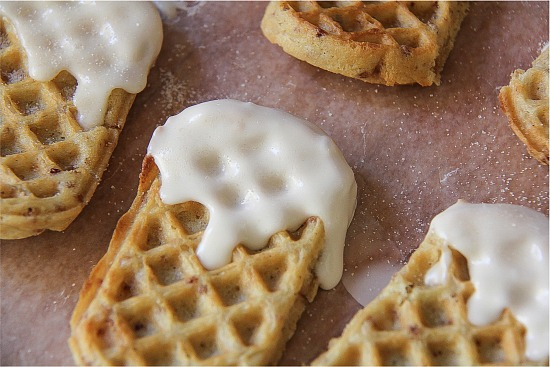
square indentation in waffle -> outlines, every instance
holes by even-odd
[[[385,340],[377,342],[375,345],[373,353],[378,355],[380,365],[401,366],[412,365],[419,364],[413,360],[410,354],[409,343],[408,339],[397,337],[392,337]]]
[[[159,221],[153,218],[144,224],[143,235],[138,237],[136,243],[139,249],[143,251],[148,251],[156,248],[167,242],[166,233],[163,227],[163,222]]]
[[[374,4],[368,5],[368,14],[373,18],[377,20],[383,29],[404,28],[411,28],[418,24],[415,18],[410,16],[405,10],[405,9],[398,6],[397,3],[392,2],[385,4]]]
[[[71,171],[83,166],[81,151],[78,145],[72,142],[59,142],[59,143],[48,148],[46,152],[48,156],[57,167],[60,171]]]
[[[121,268],[116,270],[111,276],[113,280],[110,286],[112,292],[111,297],[115,302],[121,302],[140,295],[145,289],[146,284],[139,278],[143,278],[143,270],[136,274],[132,266],[123,266]],[[124,263],[124,260],[120,261]]]
[[[278,290],[285,280],[285,274],[288,268],[287,264],[287,260],[284,256],[284,254],[278,253],[273,253],[272,256],[266,256],[264,261],[254,266],[255,271],[256,271],[263,281],[263,284],[269,292],[274,292]]]
[[[495,325],[490,327],[480,328],[473,336],[473,341],[479,362],[485,364],[499,364],[510,363],[510,361],[522,361],[521,352],[517,346],[521,344],[522,335],[518,335],[507,325]]]
[[[360,365],[364,359],[362,351],[362,346],[360,345],[350,343],[343,349],[338,361],[334,365],[349,366],[353,366]]]
[[[188,286],[172,290],[166,293],[166,300],[169,307],[176,320],[182,323],[201,317],[210,313],[211,312],[210,301],[207,297],[202,297],[202,294],[206,293],[206,289],[204,285],[198,285],[198,278],[193,277],[187,280]]]
[[[428,354],[429,360],[431,365],[441,366],[460,365],[467,365],[470,361],[464,358],[461,350],[468,347],[460,337],[457,337],[451,334],[444,334],[440,333],[428,339],[427,344]]]
[[[394,300],[385,300],[378,306],[376,311],[369,315],[368,320],[373,329],[379,331],[386,331],[401,330],[401,321],[400,314],[398,310],[398,306]]]
[[[157,334],[161,331],[162,319],[166,316],[160,306],[147,297],[135,297],[121,304],[117,309],[117,315],[123,329],[129,330],[129,335],[134,339],[140,339]]]
[[[209,282],[211,289],[219,298],[219,300],[223,306],[229,307],[244,302],[250,297],[249,293],[253,292],[254,283],[246,284],[242,284],[241,279],[243,278],[241,272],[246,271],[246,269],[234,266],[229,266],[224,268],[224,271],[214,274],[210,277]]]
[[[436,17],[439,6],[437,1],[412,1],[406,3],[408,10],[418,18],[422,22],[427,24]]]
[[[453,315],[460,311],[457,307],[453,307],[452,303],[457,301],[452,299],[448,299],[447,294],[441,294],[438,289],[436,290],[427,290],[420,295],[416,306],[416,310],[423,325],[428,328],[436,328],[455,324],[453,319]]]
[[[174,361],[177,361],[173,351],[177,348],[171,343],[163,341],[158,342],[154,342],[144,348],[140,350],[140,355],[143,359],[144,365],[151,366],[164,366],[173,365]]]
[[[185,274],[181,262],[178,250],[173,248],[162,248],[162,251],[157,251],[153,254],[149,254],[146,258],[145,262],[152,271],[159,285],[164,286],[180,281],[184,278]]]
[[[94,345],[101,349],[106,350],[114,346],[117,341],[117,333],[115,333],[115,327],[119,328],[115,324],[114,318],[110,317],[103,317],[103,318],[96,320],[92,327],[90,327],[90,335]]]
[[[62,98],[64,100],[72,106],[72,101],[77,85],[77,80],[68,71],[62,71],[53,79],[53,83],[57,89],[58,92]]]
[[[47,177],[44,177],[30,182],[27,186],[29,190],[35,197],[40,198],[45,198],[52,197],[59,193],[59,189],[57,180],[53,180]]]
[[[174,362],[178,360],[174,352],[176,349],[175,343],[167,342],[163,340],[157,340],[154,338],[150,338],[149,343],[143,348],[139,349],[138,353],[143,360],[143,364],[147,366],[168,366],[175,365]]]
[[[36,155],[31,153],[23,153],[16,155],[11,155],[4,161],[4,165],[15,175],[18,180],[23,181],[29,181],[39,177],[43,169],[45,163],[42,157]]]
[[[206,360],[210,358],[214,357],[222,353],[223,349],[219,345],[217,338],[217,332],[218,328],[213,325],[206,327],[190,336],[187,341],[191,347],[196,359],[199,360]]]
[[[71,137],[74,132],[70,130],[67,132],[67,125],[62,123],[58,120],[58,116],[53,115],[48,117],[41,121],[29,124],[29,128],[36,138],[41,145],[45,146],[57,143],[58,142],[65,141],[67,137]]]
[[[20,82],[27,77],[23,63],[19,53],[7,51],[5,56],[1,58],[0,63],[0,75],[1,81],[7,85]],[[2,37],[3,33],[0,33],[0,37]],[[5,36],[4,40],[8,40]],[[5,46],[8,47],[9,43]],[[2,40],[0,38],[0,43]]]
[[[16,134],[14,130],[4,125],[2,125],[0,133],[0,157],[6,157],[10,155],[21,153],[23,152],[24,146]]]
[[[36,85],[29,83],[20,83],[16,86],[10,86],[5,89],[5,98],[7,97],[11,103],[12,109],[22,116],[38,115],[39,113],[47,107],[47,101],[45,101],[45,96],[40,85]]]
[[[263,323],[263,317],[262,313],[258,308],[251,311],[238,313],[232,317],[231,321],[235,334],[240,338],[240,342],[245,346],[248,346],[261,343],[261,334],[260,329]]]
[[[409,31],[402,28],[396,28],[388,31],[396,42],[401,48],[401,51],[406,54],[411,52],[414,49],[422,46],[424,43],[429,42],[428,40],[424,41],[425,37],[420,33],[416,31]]]
[[[181,238],[193,235],[204,230],[208,221],[208,213],[205,207],[195,202],[190,202],[173,206],[168,210],[160,215],[160,219],[157,213],[153,213],[143,222],[142,229],[143,235],[137,239],[137,247],[141,250],[146,252],[154,249],[162,245],[171,244],[176,245],[182,242]],[[186,246],[194,246],[192,241],[184,241]]]
[[[19,194],[19,192],[14,186],[6,184],[2,182],[0,182],[0,198],[4,199],[11,198],[16,198]]]
[[[548,75],[548,71],[542,68],[537,68],[533,67],[520,75],[521,84],[522,90],[525,95],[526,100],[536,101],[545,100],[548,96],[548,84],[544,82]]]
[[[171,223],[176,226],[180,226],[183,232],[188,235],[192,235],[204,231],[209,219],[209,214],[205,206],[195,202],[189,202],[179,205],[171,206],[168,211]]]

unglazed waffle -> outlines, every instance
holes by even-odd
[[[0,16],[0,145],[1,149],[0,166],[0,238],[7,239],[23,238],[41,233],[46,229],[62,231],[73,221],[90,199],[106,167],[135,96],[120,89],[114,90],[110,96],[103,125],[84,132],[75,118],[77,112],[72,101],[77,82],[73,76],[63,71],[52,82],[38,82],[28,76],[26,53],[19,42],[14,28],[6,18]]]
[[[514,71],[511,76],[510,84],[501,89],[499,95],[501,105],[509,120],[511,128],[521,141],[525,143],[530,154],[542,163],[548,164],[549,158],[549,95],[548,90],[549,68],[549,51],[547,46],[533,63],[531,68],[526,71],[519,69]]]
[[[331,341],[328,350],[314,361],[313,365],[487,365],[502,364],[517,365],[534,363],[526,361],[524,354],[524,341],[525,329],[506,308],[498,320],[486,326],[474,326],[468,320],[466,302],[475,289],[470,281],[466,259],[458,251],[452,250],[452,259],[447,283],[442,285],[429,286],[424,283],[425,274],[439,258],[444,241],[435,234],[430,233],[411,257],[407,265],[394,276],[387,287],[369,304],[355,315],[344,331],[342,336]]]
[[[388,85],[417,83],[424,86],[440,83],[440,73],[453,46],[455,38],[468,7],[467,3],[450,1],[413,2],[307,1],[275,1],[268,4],[261,26],[264,35],[272,42],[281,46],[285,52],[299,59],[326,70],[368,82]]]
[[[308,300],[312,300],[317,290],[317,282],[312,272],[324,240],[324,229],[320,219],[311,218],[295,233],[280,232],[274,235],[265,249],[252,252],[241,246],[234,250],[232,263],[216,270],[208,271],[203,268],[195,253],[208,219],[208,212],[202,205],[192,202],[175,205],[164,205],[159,196],[160,181],[158,170],[151,156],[147,156],[144,162],[137,196],[129,211],[119,221],[107,253],[93,271],[83,288],[71,321],[72,335],[69,342],[76,362],[82,364],[186,365],[191,364],[220,365],[263,365],[277,362]]]

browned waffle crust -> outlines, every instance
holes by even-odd
[[[425,274],[439,258],[444,240],[430,233],[404,267],[394,276],[386,288],[369,304],[355,315],[345,329],[341,337],[332,340],[327,351],[312,362],[316,365],[495,365],[499,364],[512,365],[535,364],[526,360],[524,343],[525,329],[508,310],[504,311],[498,320],[486,326],[474,326],[468,320],[466,303],[475,289],[470,281],[466,259],[459,253],[453,250],[451,267],[447,283],[439,286],[429,286],[424,283]],[[548,364],[548,360],[537,364]]]
[[[549,161],[549,95],[548,91],[549,67],[549,51],[547,47],[533,63],[531,68],[526,71],[519,69],[514,71],[511,76],[510,84],[500,90],[499,97],[502,108],[506,114],[511,128],[521,141],[526,144],[529,153],[542,163],[547,165]]]
[[[275,363],[281,355],[286,342],[294,332],[296,323],[308,300],[312,300],[317,291],[317,282],[312,272],[324,240],[324,229],[320,219],[311,218],[295,233],[279,232],[271,238],[267,247],[260,251],[250,251],[240,245],[233,251],[233,262],[216,270],[208,271],[203,268],[195,253],[208,219],[208,212],[202,205],[192,202],[176,205],[166,205],[160,200],[158,169],[149,155],[144,162],[137,196],[130,209],[120,220],[116,228],[107,253],[96,266],[82,290],[71,321],[72,334],[69,343],[76,362],[82,364],[186,365],[191,364],[218,365],[261,365]]]
[[[114,90],[110,96],[103,125],[84,132],[75,118],[77,112],[72,100],[77,83],[75,78],[67,72],[62,72],[51,82],[39,82],[29,77],[26,54],[16,35],[16,31],[6,18],[0,15],[0,206],[0,238],[7,239],[23,238],[41,233],[46,229],[60,231],[65,229],[77,216],[90,199],[106,167],[135,96],[120,89]]]
[[[420,2],[302,1],[274,1],[268,5],[260,27],[265,36],[272,42],[281,46],[285,52],[299,59],[326,70],[368,82],[388,85],[417,83],[424,86],[440,83],[440,74],[447,58],[454,44],[454,40],[467,11],[468,3],[440,1]]]

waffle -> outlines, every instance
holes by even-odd
[[[385,289],[369,304],[357,313],[345,329],[342,336],[331,341],[328,350],[314,360],[313,365],[483,365],[506,364],[515,365],[534,364],[526,360],[524,340],[525,329],[506,308],[499,319],[489,325],[481,326],[472,325],[468,320],[466,302],[475,289],[470,281],[466,259],[459,252],[452,250],[452,258],[447,284],[435,286],[427,286],[424,282],[425,274],[439,258],[444,241],[431,232],[411,257],[407,265],[396,274]]]
[[[104,122],[101,126],[84,132],[76,120],[77,112],[72,100],[77,83],[75,78],[67,72],[61,72],[51,82],[39,82],[29,77],[26,53],[17,38],[15,29],[6,18],[0,15],[0,227],[0,238],[7,239],[23,238],[39,234],[46,229],[60,231],[65,229],[77,216],[90,199],[106,167],[135,96],[120,89],[114,90],[110,96]]]
[[[549,68],[549,51],[547,46],[533,63],[531,68],[526,71],[518,69],[512,73],[509,85],[501,88],[499,95],[501,105],[508,118],[510,126],[519,139],[526,144],[529,153],[542,163],[548,165],[549,159],[549,95],[548,90]]]
[[[310,218],[296,233],[279,232],[271,238],[267,247],[259,251],[251,251],[239,245],[234,251],[232,263],[216,270],[206,271],[194,253],[209,219],[207,209],[194,201],[171,206],[164,204],[159,197],[160,182],[158,170],[152,157],[147,156],[144,162],[137,196],[130,209],[119,221],[107,253],[94,269],[82,290],[71,321],[72,334],[69,343],[77,364],[185,365],[192,364],[215,365],[264,365],[276,362],[293,332],[307,300],[311,301],[317,292],[317,279],[311,274],[324,241],[323,223],[315,217]]]
[[[272,43],[280,45],[285,52],[299,59],[326,70],[368,82],[388,85],[417,83],[423,86],[440,85],[440,73],[453,46],[455,38],[468,7],[467,3],[441,1],[419,2],[301,1],[274,1],[268,5],[260,27],[265,35]]]

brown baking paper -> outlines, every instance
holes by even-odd
[[[412,86],[390,87],[372,85],[324,71],[289,56],[262,36],[259,26],[266,2],[191,2],[172,20],[165,20],[163,49],[149,77],[149,85],[136,99],[109,166],[92,200],[73,224],[62,233],[48,232],[33,238],[2,242],[0,247],[1,335],[0,364],[5,365],[74,364],[66,342],[70,332],[69,319],[82,285],[93,267],[105,252],[118,219],[129,207],[135,195],[142,161],[153,130],[170,116],[193,104],[218,98],[233,98],[283,110],[308,120],[324,129],[338,144],[355,173],[359,188],[357,210],[346,240],[344,283],[360,282],[364,300],[371,299],[422,241],[432,217],[460,199],[474,202],[522,204],[548,214],[548,168],[531,158],[511,130],[498,104],[498,89],[509,82],[510,73],[517,68],[527,69],[548,39],[548,2],[498,2],[472,3],[444,69],[441,86],[428,87]],[[332,291],[321,291],[304,313],[280,363],[297,365],[306,364],[326,348],[329,339],[338,335],[360,306],[341,283]]]

